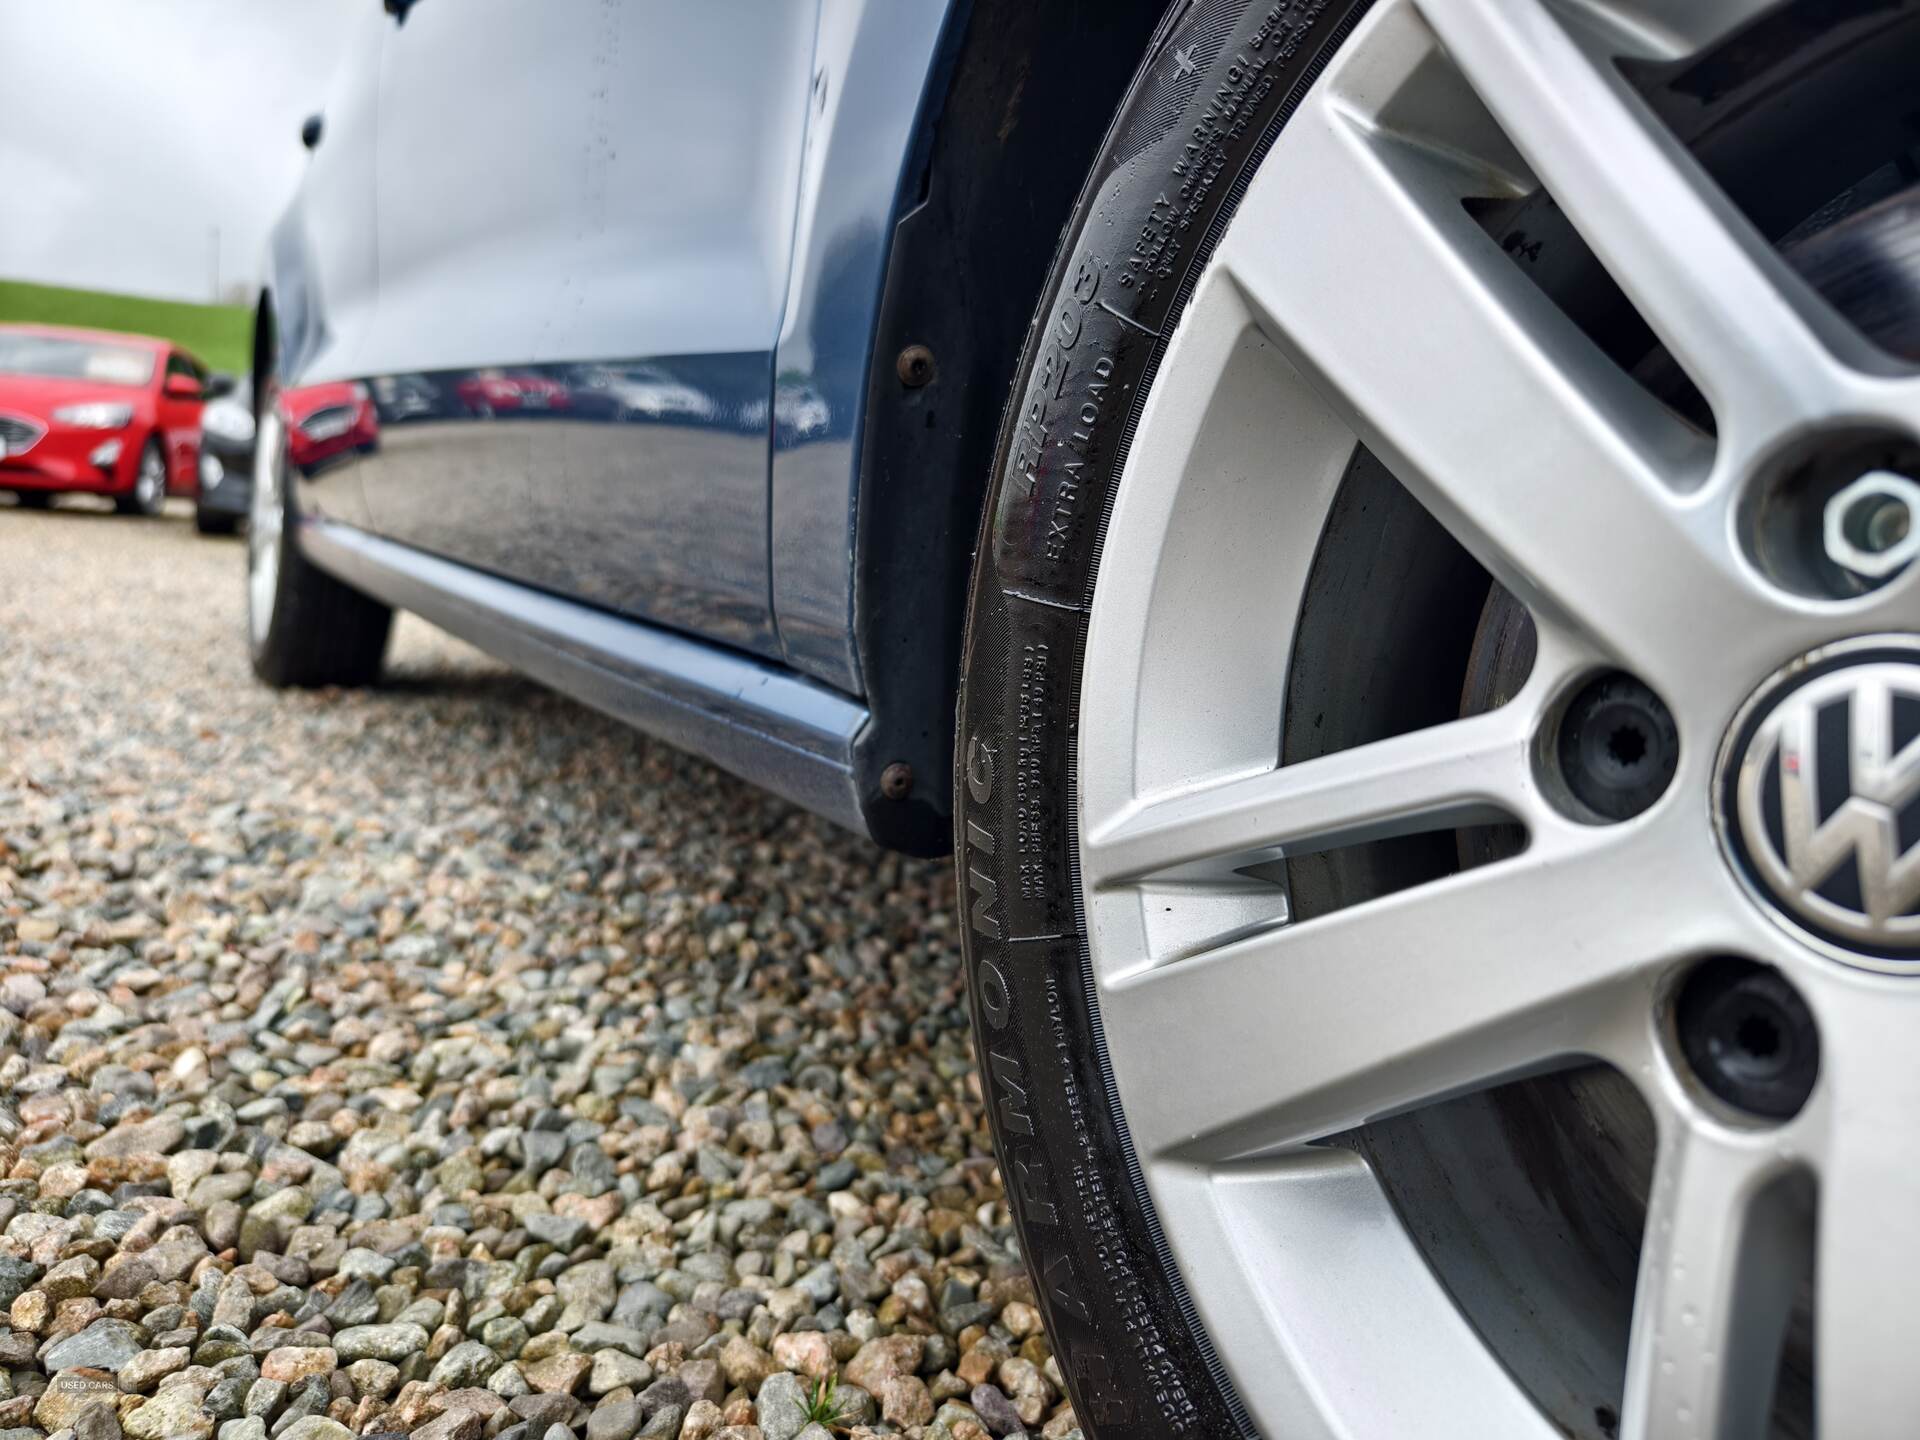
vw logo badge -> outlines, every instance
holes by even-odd
[[[1721,755],[1720,829],[1745,882],[1777,918],[1836,958],[1882,970],[1920,969],[1920,639],[1873,637],[1826,648],[1781,673],[1746,704]]]

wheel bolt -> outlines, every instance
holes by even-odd
[[[1572,698],[1561,719],[1556,749],[1561,775],[1577,800],[1605,821],[1622,821],[1644,811],[1659,798],[1676,773],[1680,741],[1671,712],[1648,686],[1624,672],[1609,672],[1590,681]]]
[[[1824,507],[1822,528],[1825,552],[1832,563],[1869,580],[1883,580],[1905,566],[1920,552],[1920,525],[1915,524],[1915,511],[1920,508],[1920,483],[1893,470],[1871,470],[1837,491]]]
[[[1688,976],[1679,995],[1677,1018],[1681,1048],[1689,1066],[1712,1093],[1739,1110],[1770,1119],[1788,1119],[1803,1107],[1817,1078],[1819,1042],[1813,1016],[1795,989],[1778,971],[1747,961],[1725,957],[1703,963]]]

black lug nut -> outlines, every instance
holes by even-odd
[[[1560,723],[1556,756],[1566,784],[1582,804],[1608,822],[1628,819],[1650,807],[1665,790],[1675,774],[1679,756],[1679,736],[1671,712],[1650,688],[1630,675],[1613,671],[1590,680],[1570,701]]]
[[[1811,1092],[1818,1074],[1819,1040],[1812,1014],[1794,988],[1777,970],[1743,960],[1725,957],[1705,962],[1688,975],[1679,995],[1676,1017],[1681,1048],[1690,1067],[1713,1094],[1739,1110],[1770,1119],[1787,1119],[1800,1111]]]

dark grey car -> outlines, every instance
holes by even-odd
[[[252,376],[242,377],[229,392],[205,404],[201,415],[200,480],[195,513],[196,526],[202,534],[219,535],[233,534],[250,511],[255,457],[256,420],[254,413],[255,391]]]

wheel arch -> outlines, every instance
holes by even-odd
[[[1156,37],[1188,5],[1157,0],[1033,5],[1030,0],[973,0],[952,15],[916,125],[890,245],[870,363],[856,483],[853,628],[872,718],[855,747],[856,780],[869,830],[880,843],[917,855],[951,851],[954,720],[967,585],[1002,412],[1008,402],[1025,336],[1065,225],[1128,85]],[[912,347],[924,347],[931,365],[930,379],[901,359]]]

